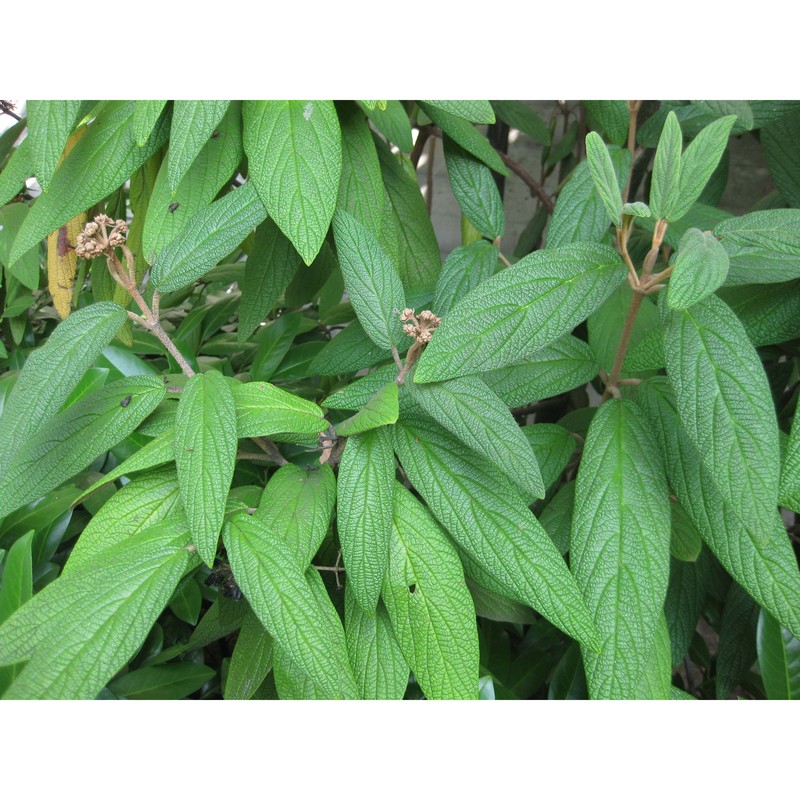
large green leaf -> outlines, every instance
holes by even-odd
[[[522,361],[569,332],[599,307],[624,279],[627,270],[616,252],[605,245],[583,244],[535,252],[508,269],[483,282],[453,307],[445,317],[419,361],[415,373],[416,382],[429,382],[497,368]]]
[[[680,125],[674,112],[670,112],[664,124],[655,155],[649,204],[654,216],[661,219],[671,219],[672,214],[680,200],[682,135]]]
[[[444,136],[444,154],[450,184],[462,213],[471,224],[484,236],[493,240],[501,236],[505,230],[505,221],[502,198],[489,168],[454,142],[449,137]]]
[[[338,436],[350,436],[382,426],[392,424],[397,421],[399,413],[398,386],[393,380],[383,386],[355,415],[343,421],[336,426],[336,432]]]
[[[13,152],[10,158],[0,173],[0,205],[4,205],[14,198],[24,187],[27,180],[33,173],[33,167],[31,155],[32,148],[30,140],[27,136]]]
[[[66,401],[87,370],[119,330],[126,318],[125,310],[114,303],[106,302],[91,305],[73,313],[55,329],[45,344],[33,352],[28,358],[3,409],[0,419],[0,475],[3,472],[20,447],[50,419]]]
[[[634,699],[655,643],[656,629],[666,596],[669,571],[670,520],[669,495],[662,461],[648,430],[647,420],[631,401],[611,400],[599,408],[590,426],[576,482],[575,504],[570,537],[571,569],[593,614],[595,624],[600,632],[602,650],[599,654],[583,649],[583,656],[590,696],[594,699]]]
[[[777,420],[769,386],[759,357],[737,317],[720,299],[711,296],[685,310],[668,312],[665,302],[661,304],[664,327],[664,350],[668,376],[675,390],[679,416],[688,436],[697,448],[709,475],[727,502],[737,507],[741,520],[760,542],[765,542],[772,534],[780,474]]]
[[[171,140],[168,160],[162,162],[148,204],[142,236],[142,251],[148,263],[153,263],[164,248],[185,230],[193,215],[209,206],[231,177],[241,161],[242,154],[240,113],[237,103],[220,122],[218,134],[213,140],[207,137],[202,149],[192,157],[192,162],[182,174],[182,180],[174,186],[170,182],[173,149],[181,144]],[[173,133],[176,121],[173,117]]]
[[[737,582],[732,581],[725,598],[721,624],[719,644],[717,655],[716,699],[725,699],[732,693],[740,681],[742,674],[752,666],[757,657],[756,640],[756,631],[760,610],[758,605]]]
[[[311,264],[322,246],[336,205],[342,168],[342,147],[340,126],[333,101],[245,101],[243,108],[244,128],[244,146],[249,162],[250,175],[267,210],[307,264]]]
[[[800,154],[795,146],[800,134],[800,112],[796,111],[764,127],[759,134],[770,173],[781,194],[790,206],[800,207]]]
[[[654,644],[648,661],[645,667],[638,687],[637,694],[639,698],[650,700],[665,700],[672,699],[671,692],[673,688],[671,684],[672,670],[670,656],[670,635],[663,612],[657,619]]]
[[[186,529],[171,523],[163,523],[114,546],[70,575],[61,577],[47,586],[0,627],[0,664],[28,662],[3,698],[10,699],[94,699],[113,675],[129,661],[141,644],[172,595],[180,579],[194,559],[188,550],[189,539]]]
[[[263,522],[266,527],[282,537],[301,568],[308,566],[328,533],[336,498],[336,480],[330,466],[324,465],[318,469],[306,469],[293,464],[286,464],[278,469],[271,477],[263,493],[254,517]]]
[[[800,209],[775,209],[753,212],[740,217],[732,217],[719,223],[714,229],[714,234],[720,238],[725,245],[729,243],[744,248],[761,248],[773,253],[782,254],[794,257],[800,256]]]
[[[338,209],[333,218],[333,227],[339,261],[351,302],[360,322],[371,339],[381,348],[388,350],[402,340],[403,334],[398,312],[405,308],[405,294],[396,269],[380,247],[379,243],[366,227],[348,213]]]
[[[373,616],[367,616],[356,601],[349,580],[345,588],[345,634],[349,654],[361,698],[379,700],[402,699],[408,685],[409,669],[391,626],[389,615],[384,605],[380,602]]]
[[[759,667],[768,700],[800,700],[800,641],[784,628],[770,615],[762,609],[758,622],[756,641]]]
[[[0,479],[0,518],[46,493],[77,473],[133,431],[158,404],[166,393],[163,382],[156,377],[140,376],[114,382],[100,389],[55,415],[45,426],[21,445]]]
[[[362,101],[356,101],[372,122],[377,130],[385,136],[403,152],[410,153],[413,148],[413,140],[411,126],[407,111],[401,102],[397,100],[388,100],[385,108],[369,107]]]
[[[190,662],[180,662],[171,664],[148,666],[128,672],[109,683],[108,689],[114,696],[132,700],[175,700],[184,698],[200,689],[216,675],[216,671],[212,668],[202,664]]]
[[[621,227],[622,221],[622,198],[613,163],[608,149],[600,136],[594,132],[590,132],[586,138],[586,153],[590,171],[596,188],[602,200],[611,221],[617,228]]]
[[[714,293],[724,283],[729,267],[729,258],[727,252],[713,234],[691,228],[681,238],[667,292],[667,301],[670,307],[677,310],[684,309]]]
[[[421,417],[395,424],[395,445],[403,468],[436,517],[456,541],[502,588],[504,594],[533,607],[567,633],[591,647],[598,646],[598,637],[588,609],[558,550],[508,479],[482,457],[464,452],[463,445],[435,422]]]
[[[403,655],[428,699],[477,699],[479,654],[474,605],[464,579],[462,566],[453,546],[425,508],[406,488],[395,481],[393,523],[391,533],[389,566],[384,583],[383,595],[393,630]]]
[[[184,177],[212,135],[216,138],[223,136],[223,131],[214,131],[222,120],[231,102],[227,100],[175,100],[173,106],[173,111],[170,135],[170,145],[168,158],[169,170],[169,185],[172,192],[176,192]],[[237,106],[234,110],[236,122],[232,132],[239,140],[239,147],[241,147],[241,135],[240,110]]]
[[[548,491],[554,485],[569,462],[578,445],[576,437],[565,428],[559,425],[550,423],[538,423],[530,425],[525,425],[520,429],[532,448],[538,461],[544,486]]]
[[[542,498],[545,494],[545,488],[537,459],[527,439],[501,399],[477,375],[436,383],[414,386],[413,394],[425,411],[469,447],[489,460],[518,486],[526,499]]]
[[[342,454],[338,475],[337,525],[348,582],[355,598],[364,611],[370,616],[374,613],[387,567],[392,513],[392,482],[396,471],[389,430],[383,426],[349,438]]]
[[[33,563],[32,548],[35,531],[30,530],[15,541],[10,548],[3,564],[2,581],[0,588],[0,624],[10,617],[14,612],[31,599],[33,592]],[[22,668],[18,665],[0,667],[0,698],[3,695]]]
[[[222,526],[227,495],[231,485],[237,452],[237,420],[233,393],[227,379],[219,372],[211,371],[191,377],[184,389],[179,402],[175,438],[175,458],[182,499],[189,523],[193,541],[202,560],[210,566],[214,562],[220,530]]]
[[[76,121],[76,117],[82,105],[81,100],[29,100],[26,107],[33,171],[43,191],[47,191],[70,134]]]
[[[626,100],[597,100],[593,101],[585,100],[581,103],[588,111],[593,122],[602,129],[608,140],[618,145],[623,145],[626,141],[629,130],[630,114]]]
[[[447,313],[454,303],[496,272],[498,267],[498,250],[491,242],[481,240],[452,250],[442,265],[431,307],[437,315],[442,316]]]
[[[248,181],[241,187],[225,195],[194,215],[180,235],[171,241],[156,258],[152,272],[152,282],[159,291],[166,292],[175,291],[191,284],[214,266],[225,256],[230,253],[266,218],[267,212],[252,183]]]
[[[131,125],[135,101],[110,101],[55,172],[48,191],[35,202],[14,244],[11,259],[14,263],[43,238],[120,187],[134,172],[162,147],[168,135],[168,122],[162,117],[143,147],[137,147]]]
[[[300,266],[301,260],[296,250],[271,219],[266,219],[257,229],[253,251],[248,255],[245,270],[239,314],[238,340],[240,343],[248,340],[256,326],[260,324],[283,294]]]
[[[536,141],[546,146],[551,145],[551,134],[547,125],[535,111],[521,101],[509,100],[492,100],[491,104],[496,116],[508,125],[526,134]]]
[[[158,122],[168,101],[162,100],[139,100],[135,102],[135,106],[132,117],[131,126],[138,147],[144,147]]]
[[[272,436],[282,433],[318,433],[327,429],[329,423],[324,419],[322,410],[315,404],[266,382],[254,381],[242,384],[238,381],[230,381],[236,413],[237,434],[240,438],[260,436]]]
[[[231,658],[223,696],[227,700],[247,700],[251,698],[272,667],[274,644],[272,637],[266,631],[258,618],[252,611],[248,611],[240,630]]]
[[[665,611],[669,632],[672,665],[678,666],[688,651],[700,617],[706,595],[706,584],[708,576],[707,550],[705,556],[694,561],[688,562],[671,558],[669,584],[665,604]]]
[[[701,456],[678,420],[675,399],[666,378],[653,378],[640,385],[638,398],[658,438],[666,463],[670,485],[706,543],[728,572],[756,601],[796,635],[800,635],[800,574],[792,547],[776,509],[767,522],[770,526],[766,544],[762,544],[764,531],[754,531],[745,525],[741,515],[741,497],[729,502],[721,494],[714,476],[704,465]]]
[[[428,100],[424,102],[430,107],[433,107],[476,124],[493,124],[495,120],[495,115],[491,104],[486,100]]]
[[[357,690],[348,659],[343,631],[340,624],[332,627],[330,616],[326,614],[303,569],[297,563],[296,556],[275,532],[271,531],[259,520],[239,512],[232,517],[223,532],[223,538],[236,580],[257,616],[276,643],[309,677],[322,695],[328,698],[356,698]]]

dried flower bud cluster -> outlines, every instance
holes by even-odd
[[[124,245],[128,231],[128,227],[124,220],[114,220],[104,214],[95,217],[93,221],[87,223],[81,233],[77,235],[75,250],[78,256],[85,259],[93,259],[114,248]]]
[[[423,310],[416,316],[414,310],[406,307],[400,315],[400,320],[408,324],[403,325],[403,330],[406,334],[420,343],[427,343],[431,341],[432,334],[438,327],[442,319],[429,310]]]

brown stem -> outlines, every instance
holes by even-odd
[[[641,106],[641,100],[633,101],[628,100],[629,117],[628,144],[628,149],[631,155],[631,166],[623,195],[623,203],[628,202],[633,170],[633,165],[635,161],[636,145],[636,134],[638,113]]]
[[[547,208],[548,212],[552,214],[554,207],[553,201],[547,194],[541,184],[520,165],[504,153],[497,151],[500,157],[509,169],[521,179],[528,186],[531,191],[543,204]]]
[[[411,346],[407,353],[405,362],[395,380],[398,386],[404,385],[406,376],[411,368],[418,358],[426,344],[417,340]]]
[[[431,134],[433,126],[423,126],[418,129],[418,136],[410,155],[410,160],[416,170],[417,167],[426,143]]]

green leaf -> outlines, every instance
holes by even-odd
[[[252,183],[248,182],[241,187],[225,195],[194,215],[180,234],[156,257],[151,276],[154,287],[163,292],[175,291],[191,284],[206,273],[225,256],[233,251],[266,217],[266,211]]]
[[[667,294],[667,302],[671,308],[681,310],[702,300],[715,292],[724,282],[728,272],[729,264],[728,254],[714,235],[690,228],[681,239],[675,259],[673,272],[670,278]]]
[[[444,153],[448,176],[453,193],[464,216],[482,235],[492,240],[502,236],[505,230],[505,222],[502,198],[489,168],[468,153],[448,137],[444,135]]]
[[[591,647],[597,646],[598,638],[587,607],[572,576],[551,540],[507,478],[482,457],[464,453],[463,445],[432,420],[414,417],[413,422],[401,421],[394,426],[396,449],[405,472],[441,524],[446,528],[457,544],[502,586],[506,595],[534,608],[567,633]]]
[[[680,125],[674,112],[670,112],[665,122],[657,148],[654,162],[649,203],[654,217],[661,219],[671,219],[673,213],[678,206],[680,200],[681,180],[681,166],[682,135]]]
[[[551,538],[562,556],[568,552],[570,545],[570,532],[574,506],[575,482],[571,481],[562,486],[553,498],[545,507],[539,516],[539,520],[542,526]]]
[[[396,471],[389,430],[384,427],[374,429],[348,439],[339,464],[338,483],[337,525],[348,582],[358,603],[368,615],[374,614],[387,566],[392,512],[392,482]]]
[[[175,467],[170,465],[134,478],[107,500],[82,531],[73,548],[63,571],[63,575],[71,575],[91,561],[100,553],[138,533],[167,519],[184,522],[188,530],[180,498],[180,490]]]
[[[385,136],[403,152],[410,153],[413,148],[413,142],[411,125],[405,108],[399,100],[388,100],[385,110],[377,107],[369,108],[364,101],[356,101],[369,118],[377,130]]]
[[[162,100],[140,100],[135,102],[132,123],[132,129],[138,147],[144,147],[152,133],[168,101]]]
[[[281,536],[301,568],[306,569],[319,549],[328,533],[336,498],[336,479],[329,465],[323,465],[318,469],[307,469],[291,464],[286,464],[278,469],[271,477],[261,497],[258,507],[253,516],[262,522],[270,530]]]
[[[545,488],[537,459],[529,442],[501,399],[478,377],[471,376],[437,383],[414,386],[413,395],[428,414],[474,451],[482,455],[514,482],[527,500],[545,497]]]
[[[457,248],[450,252],[441,268],[432,303],[432,309],[440,316],[446,314],[455,302],[495,273],[498,267],[498,250],[491,242],[481,240],[471,244]]]
[[[343,632],[340,623],[332,627],[330,615],[326,613],[308,579],[288,546],[259,520],[239,512],[232,517],[223,532],[223,538],[236,580],[259,619],[276,643],[310,678],[323,697],[330,698],[356,698],[357,691],[348,660]]]
[[[585,100],[581,103],[588,111],[592,119],[602,130],[610,141],[618,145],[625,145],[629,129],[630,115],[626,100],[601,100],[593,101]]]
[[[495,114],[489,101],[483,100],[426,100],[426,106],[442,110],[447,113],[475,124],[495,124]]]
[[[60,577],[36,595],[0,627],[0,665],[29,660],[3,699],[94,699],[112,676],[135,654],[173,593],[178,582],[194,559],[187,550],[188,534],[184,528],[167,523],[152,528],[113,547],[71,575]]]
[[[536,141],[546,146],[551,145],[551,134],[547,125],[535,111],[521,101],[509,100],[492,100],[491,104],[496,116],[512,128],[516,129],[526,134]]]
[[[203,599],[200,587],[196,580],[188,578],[179,585],[169,604],[170,611],[180,620],[193,627],[197,625]]]
[[[115,696],[133,700],[175,700],[184,698],[200,689],[216,675],[215,670],[202,664],[187,662],[144,667],[125,674],[111,681],[108,688]]]
[[[349,654],[361,698],[376,700],[401,700],[408,685],[409,669],[392,629],[388,611],[380,602],[374,616],[367,616],[356,601],[349,580],[345,587],[345,634]]]
[[[752,343],[757,347],[785,342],[800,337],[800,281],[791,283],[741,287],[722,288],[718,294],[734,312],[743,324]]]
[[[242,297],[239,310],[238,342],[242,343],[248,340],[253,331],[269,313],[285,291],[300,266],[301,259],[296,250],[271,219],[267,219],[257,228],[253,250],[248,256],[242,286]]]
[[[501,175],[508,176],[509,172],[498,154],[486,138],[480,133],[467,121],[429,103],[420,101],[420,106],[429,118],[446,134],[463,149]]]
[[[237,435],[241,438],[260,436],[272,436],[282,433],[318,433],[327,429],[329,423],[324,419],[322,410],[313,403],[265,382],[251,382],[243,384],[238,381],[230,381],[229,385],[233,393],[233,401],[235,406]]]
[[[651,217],[651,212],[649,207],[644,202],[635,202],[633,203],[624,203],[622,207],[622,213],[639,218],[647,218]]]
[[[366,404],[363,408],[353,416],[343,421],[336,426],[336,432],[338,436],[350,436],[379,427],[395,423],[399,415],[398,386],[393,380],[383,386]]]
[[[796,111],[768,125],[761,130],[760,137],[770,174],[787,204],[794,207],[800,207],[800,154],[795,147],[800,135],[800,112]]]
[[[398,314],[405,306],[404,290],[394,266],[385,255],[373,235],[359,222],[346,212],[338,209],[333,217],[333,227],[339,261],[347,290],[359,320],[369,336],[379,347],[388,350],[402,340],[403,334]]]
[[[390,352],[377,344],[367,335],[359,321],[355,320],[340,332],[329,342],[322,349],[311,364],[310,375],[342,375],[373,366],[390,358]],[[412,342],[405,336],[405,342],[398,347],[400,356],[406,351]]]
[[[576,699],[583,700],[587,699],[587,692],[585,675],[578,645],[572,642],[552,673],[548,694],[548,700],[569,700]]]
[[[462,566],[453,546],[424,507],[406,488],[395,481],[393,522],[391,530],[389,566],[384,583],[383,596],[394,633],[403,655],[427,699],[477,699],[478,687],[479,650],[474,605],[464,580]]]
[[[0,173],[0,205],[5,205],[21,192],[28,178],[33,175],[32,150],[32,143],[27,136],[14,151],[5,166]]]
[[[256,615],[252,611],[248,611],[240,630],[231,658],[224,690],[224,700],[249,700],[272,668],[274,641],[266,631]]]
[[[655,639],[651,655],[642,675],[637,694],[641,699],[654,700],[666,700],[671,699],[671,681],[672,671],[670,657],[670,639],[669,632],[663,613],[657,620]]]
[[[81,100],[29,100],[26,107],[33,171],[43,191],[47,191],[77,117],[82,104]]]
[[[13,542],[3,565],[2,578],[2,586],[0,586],[0,624],[10,617],[13,613],[31,599],[33,592],[33,566],[32,547],[35,531],[31,530]],[[0,667],[0,697],[3,695],[21,669],[18,665]]]
[[[612,222],[619,229],[622,224],[622,198],[613,163],[607,147],[600,136],[594,132],[590,132],[586,137],[586,153],[590,171],[596,188]]]
[[[714,234],[720,238],[724,244],[732,244],[744,248],[760,248],[770,252],[793,256],[800,256],[800,209],[774,209],[754,212],[738,217],[732,217],[721,222],[714,228]]]
[[[744,526],[740,509],[741,497],[729,502],[723,496],[677,417],[676,402],[666,378],[651,378],[639,386],[638,400],[644,409],[658,440],[666,462],[669,483],[706,543],[728,572],[753,598],[795,634],[800,634],[800,577],[795,556],[777,510],[767,522],[771,526],[767,544],[761,544],[761,531],[753,531]]]
[[[543,484],[548,491],[554,485],[569,462],[578,445],[576,437],[566,429],[559,425],[548,423],[538,423],[524,426],[520,429],[535,453],[541,472]]]
[[[237,452],[237,421],[233,393],[228,381],[219,372],[211,371],[191,377],[182,393],[178,407],[175,440],[175,458],[182,499],[189,523],[193,541],[202,560],[211,567],[214,561],[220,531],[223,522],[226,498],[231,485]]]
[[[692,562],[680,561],[671,558],[669,583],[665,605],[671,651],[671,664],[677,667],[688,651],[699,621],[706,595],[706,586],[708,579],[708,560],[704,557]]]
[[[0,263],[7,268],[7,280],[12,276],[27,288],[36,291],[39,287],[41,271],[40,262],[40,254],[36,248],[30,250],[12,265],[10,258],[10,254],[19,231],[28,215],[30,208],[23,203],[13,203],[0,209]],[[9,290],[6,301],[5,316],[12,316],[15,312],[9,307],[12,303]]]
[[[245,101],[243,107],[244,129],[244,146],[249,162],[250,175],[267,210],[307,264],[311,264],[322,246],[336,206],[342,165],[342,145],[339,121],[332,101],[299,101]]]
[[[661,304],[667,374],[676,393],[678,413],[687,434],[700,453],[703,463],[724,499],[736,507],[743,523],[762,544],[772,535],[780,474],[777,420],[770,390],[760,359],[735,314],[718,298],[711,296],[683,311],[670,312]]]
[[[29,438],[19,449],[0,479],[0,518],[48,492],[89,465],[94,459],[107,452],[111,447],[133,431],[158,404],[165,395],[164,384],[159,378],[140,376],[113,382],[57,414],[40,430]]]
[[[182,180],[222,120],[231,104],[229,100],[211,100],[189,101],[175,100],[173,106],[173,111],[170,135],[170,146],[168,158],[169,172],[169,184],[172,192],[176,192]],[[235,111],[237,138],[241,137],[240,111],[237,107]]]
[[[238,105],[234,105],[220,122],[217,136],[210,140],[207,135],[203,148],[192,156],[192,162],[182,174],[182,180],[173,187],[171,183],[172,152],[180,143],[170,140],[170,156],[162,162],[148,204],[142,236],[142,251],[148,263],[153,263],[164,248],[178,236],[184,233],[193,216],[209,206],[231,177],[241,161],[243,151],[241,141],[241,120]],[[173,133],[177,120],[173,117]]]
[[[680,158],[678,197],[670,211],[669,218],[671,222],[682,218],[698,200],[719,163],[727,146],[729,137],[736,119],[734,115],[720,118],[704,128],[693,140]]]
[[[5,402],[0,423],[0,475],[4,471],[21,446],[35,433],[42,428],[66,401],[87,370],[119,330],[126,318],[125,310],[113,303],[107,302],[92,305],[73,313],[55,329],[46,343],[29,356],[12,392]]]
[[[56,170],[47,193],[36,200],[15,242],[11,260],[15,262],[47,235],[106,197],[117,189],[140,167],[163,146],[168,134],[168,122],[162,116],[143,148],[136,145],[131,124],[135,101],[110,101]]]
[[[511,408],[522,406],[569,391],[590,381],[598,374],[599,366],[589,346],[583,341],[573,336],[567,335],[558,339],[518,364],[482,373],[480,378]]]
[[[778,623],[775,619],[762,609],[758,622],[757,633],[757,640],[758,663],[768,700],[800,700],[800,641]]]
[[[570,539],[571,569],[592,612],[595,624],[600,633],[602,651],[598,653],[582,648],[590,696],[594,699],[635,699],[639,694],[639,686],[656,640],[656,631],[666,595],[669,572],[670,521],[669,494],[662,461],[648,430],[647,419],[631,401],[611,400],[601,406],[590,425],[576,482],[575,502]]]
[[[699,532],[694,525],[691,519],[683,507],[679,502],[675,501],[671,504],[672,527],[671,548],[671,555],[678,560],[686,562],[695,562],[700,555],[702,547],[702,539]]]
[[[439,247],[427,207],[418,183],[415,170],[408,157],[401,154],[394,154],[386,144],[376,139],[376,145],[385,188],[394,217],[400,246],[397,266],[401,279],[408,288],[436,281],[441,263]]]
[[[756,640],[756,632],[760,609],[757,604],[738,583],[732,581],[725,598],[720,631],[719,648],[717,654],[716,699],[725,699],[733,692],[740,681],[742,674],[752,666],[757,657]]]
[[[415,374],[416,382],[429,382],[496,368],[520,362],[567,333],[599,307],[624,279],[627,270],[613,248],[602,245],[583,244],[532,253],[510,268],[483,282],[452,308],[434,335],[418,363]]]

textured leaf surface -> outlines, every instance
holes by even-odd
[[[245,383],[230,381],[235,406],[237,435],[241,438],[259,436],[271,436],[281,433],[317,433],[326,430],[328,423],[323,417],[322,411],[316,404],[292,394],[269,383],[256,381]]]
[[[482,235],[492,240],[502,235],[505,230],[505,222],[502,199],[490,169],[456,144],[449,137],[444,136],[444,154],[450,184],[462,213]]]
[[[726,501],[737,506],[742,521],[762,543],[770,537],[777,503],[780,466],[776,417],[770,389],[760,359],[738,319],[722,301],[712,296],[686,310],[670,313],[661,305],[664,322],[664,347],[668,377],[675,391],[679,416],[688,436],[700,453],[705,467]]]
[[[404,486],[394,482],[394,506],[389,565],[383,589],[384,601],[401,651],[428,699],[477,699],[479,655],[477,631],[473,601],[465,583],[461,563],[453,546],[422,504]]]
[[[81,106],[82,102],[78,100],[29,100],[26,106],[30,143],[32,150],[31,156],[33,171],[44,192],[48,189],[53,175],[61,157]]]
[[[266,632],[258,617],[250,610],[244,620],[232,654],[224,691],[224,700],[247,700],[251,698],[271,669],[274,646],[273,638]]]
[[[756,640],[756,631],[760,610],[758,605],[737,582],[732,581],[725,599],[721,625],[719,647],[717,654],[716,699],[725,699],[732,693],[738,684],[743,673],[752,666],[757,657]]]
[[[597,308],[623,280],[626,272],[624,265],[613,249],[602,245],[582,244],[535,252],[513,266],[485,281],[454,306],[445,317],[419,361],[415,374],[416,382],[428,382],[493,369],[522,361],[569,332]]]
[[[387,567],[392,514],[392,487],[395,471],[390,432],[385,428],[377,428],[348,439],[341,457],[338,475],[337,525],[348,582],[355,598],[364,611],[370,615],[374,613]]]
[[[670,278],[667,293],[667,302],[672,309],[684,309],[712,294],[723,284],[728,273],[729,261],[728,254],[714,235],[692,228],[687,231],[681,239],[675,259],[673,272]]]
[[[762,609],[758,622],[757,633],[757,650],[759,667],[768,699],[773,700],[800,700],[800,641],[787,630],[781,627],[777,621]]]
[[[182,499],[194,541],[201,559],[209,566],[213,564],[223,520],[227,495],[232,481],[237,449],[237,421],[233,393],[227,380],[218,371],[192,376],[182,392],[178,408],[175,437],[175,458]]]
[[[671,699],[671,677],[672,673],[670,657],[670,639],[669,632],[663,613],[657,620],[654,644],[650,657],[642,675],[637,694],[641,699],[654,700],[666,700]]]
[[[256,326],[264,319],[286,290],[301,263],[301,258],[290,242],[271,219],[266,219],[257,229],[253,251],[247,258],[244,280],[242,284],[242,297],[239,310],[239,321],[238,338],[239,342],[246,342]]]
[[[800,156],[795,145],[800,135],[800,111],[784,117],[763,128],[760,133],[760,137],[769,170],[781,194],[790,206],[800,207]]]
[[[108,681],[135,653],[173,593],[181,577],[194,558],[187,552],[188,534],[178,526],[166,522],[113,547],[70,576],[63,576],[47,586],[3,624],[0,630],[0,665],[28,661],[4,699],[94,699]]]
[[[594,699],[634,699],[655,643],[656,630],[666,596],[669,571],[670,520],[669,495],[662,461],[648,431],[646,419],[631,401],[612,400],[602,405],[592,420],[576,482],[575,502],[570,541],[571,569],[593,614],[601,639],[601,654],[584,649],[583,656],[590,696]]]
[[[214,266],[225,256],[233,251],[266,217],[266,210],[251,182],[247,182],[241,187],[229,193],[194,215],[180,235],[174,239],[156,258],[152,272],[152,283],[162,292],[175,291],[191,284]]]
[[[387,350],[401,341],[403,334],[398,312],[405,308],[405,294],[396,269],[382,250],[374,236],[357,220],[346,212],[338,209],[333,219],[333,227],[339,261],[351,302],[364,329],[371,339],[380,347]]]
[[[688,651],[702,611],[706,593],[706,585],[708,574],[708,563],[705,557],[695,561],[688,562],[671,559],[669,584],[665,605],[665,611],[669,632],[672,665],[678,666]]]
[[[131,126],[138,147],[144,147],[148,139],[151,135],[168,101],[160,100],[137,100],[135,104]]]
[[[243,108],[244,128],[244,146],[249,162],[252,179],[268,212],[307,264],[311,264],[319,251],[329,227],[336,204],[342,167],[341,131],[333,101],[245,101]]]
[[[480,240],[471,244],[453,249],[442,265],[431,308],[439,316],[445,315],[456,301],[496,272],[498,267],[498,250],[493,244],[484,240]]]
[[[545,488],[537,459],[527,439],[501,399],[479,377],[471,376],[437,383],[414,386],[414,396],[429,415],[473,450],[490,461],[518,486],[526,499],[541,498],[545,496]]]
[[[162,147],[167,137],[168,125],[162,117],[143,147],[138,147],[134,139],[131,123],[135,101],[110,101],[58,168],[51,182],[50,189],[35,202],[15,242],[11,257],[13,263],[47,235],[107,196],[122,185],[134,172]]]
[[[310,366],[310,375],[342,375],[373,366],[391,357],[389,351],[377,345],[366,333],[359,320],[354,320],[321,349]],[[398,348],[401,355],[407,350],[411,343],[410,338],[406,337]]]
[[[0,475],[20,447],[54,415],[67,399],[86,371],[104,348],[116,334],[126,319],[125,311],[115,303],[106,302],[91,305],[74,313],[57,327],[46,343],[29,356],[4,406],[0,424]]]
[[[398,387],[394,380],[386,384],[375,394],[358,413],[335,426],[338,436],[350,436],[382,426],[392,424],[397,421],[399,414]]]
[[[157,405],[165,395],[164,383],[156,377],[139,376],[114,382],[94,392],[53,417],[43,428],[22,444],[0,479],[0,517],[45,494],[84,468],[134,430]]]
[[[173,192],[177,190],[183,178],[218,126],[231,103],[227,100],[210,100],[190,101],[176,100],[173,105],[173,111],[170,135],[170,147],[168,159],[169,168],[168,173],[170,187]],[[236,112],[237,119],[240,113],[237,107]],[[241,127],[239,123],[237,127],[240,135]]]
[[[597,100],[593,101],[585,100],[581,102],[589,112],[594,123],[599,125],[609,140],[618,145],[624,145],[628,133],[630,116],[626,100]]]
[[[741,498],[730,503],[722,496],[709,470],[704,466],[699,453],[678,421],[675,399],[666,378],[653,378],[640,385],[638,398],[652,424],[665,457],[670,485],[709,547],[732,577],[762,606],[794,633],[800,633],[800,574],[792,547],[777,511],[767,521],[771,526],[766,544],[761,543],[761,531],[753,532],[744,525],[741,515]]]
[[[679,201],[681,174],[682,133],[680,125],[674,112],[670,112],[664,124],[655,155],[649,204],[654,216],[661,219],[671,219],[673,212]]]
[[[714,232],[723,242],[746,248],[762,248],[771,252],[800,257],[800,209],[774,209],[754,212],[738,217],[732,217],[721,222],[714,228]]]
[[[495,121],[495,114],[489,101],[483,100],[426,100],[426,105],[437,108],[475,124],[493,124]]]
[[[319,549],[328,532],[336,498],[336,480],[330,466],[324,465],[317,469],[306,469],[290,463],[279,468],[271,477],[263,493],[254,517],[262,521],[267,528],[283,538],[301,568],[307,567]]]
[[[374,616],[367,616],[356,601],[348,582],[345,587],[345,632],[348,651],[359,691],[359,696],[363,699],[383,700],[402,699],[408,684],[409,668],[394,634],[388,613],[383,603],[379,603]]]
[[[357,690],[348,659],[343,631],[337,617],[337,627],[331,625],[330,615],[326,614],[303,569],[298,566],[295,555],[284,542],[260,521],[242,512],[233,516],[224,529],[223,537],[236,580],[259,619],[281,649],[306,673],[323,696],[329,698],[356,698]]]
[[[590,132],[586,138],[586,150],[589,167],[595,186],[602,200],[611,221],[617,227],[621,227],[622,219],[622,198],[613,163],[607,147],[600,136],[594,132]]]
[[[31,144],[27,136],[20,145],[16,148],[0,173],[0,204],[4,205],[14,198],[23,188],[27,179],[33,175],[33,168],[31,156]]]
[[[205,665],[191,662],[177,663],[144,667],[127,673],[110,682],[108,689],[116,696],[132,700],[175,700],[184,698],[200,689],[216,675],[215,670]]]
[[[395,426],[395,444],[403,468],[436,517],[461,547],[503,587],[505,594],[538,610],[553,623],[590,647],[597,646],[598,639],[589,612],[576,584],[554,544],[508,480],[483,458],[465,454],[463,445],[433,421],[414,418],[413,424],[403,421]]]
[[[368,108],[363,101],[357,101],[377,129],[404,153],[410,153],[413,147],[412,131],[407,111],[399,100],[388,100],[384,110],[378,107]]]
[[[560,425],[549,423],[539,423],[525,426],[520,428],[532,448],[535,454],[540,467],[544,487],[548,490],[554,485],[567,465],[578,444],[577,439],[566,429]]]
[[[548,126],[534,110],[520,101],[508,100],[492,100],[491,105],[497,116],[508,125],[526,134],[536,141],[548,147],[551,143],[551,135]]]

